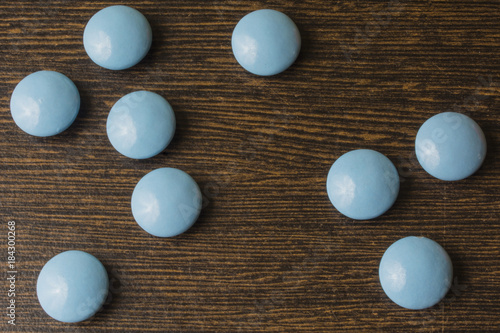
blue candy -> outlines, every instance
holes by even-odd
[[[45,137],[55,135],[60,133],[67,129],[75,120],[79,111],[80,105],[80,96],[77,88],[73,82],[63,74],[52,71],[39,71],[29,75],[19,82],[12,94],[10,104],[11,114],[17,126],[25,132],[34,136]]]
[[[424,237],[415,237],[411,236],[398,240],[389,247],[384,254],[381,260],[379,268],[379,276],[381,285],[384,291],[391,300],[402,307],[415,310],[427,308],[437,304],[446,294],[451,286],[453,274],[453,269],[451,261],[447,253],[439,244],[434,241]]]
[[[419,162],[426,172],[435,177],[442,180],[449,181],[461,180],[468,177],[477,171],[482,164],[486,155],[487,146],[484,134],[478,124],[470,118],[463,114],[452,112],[444,112],[436,115],[430,118],[422,125],[417,134],[415,144],[416,155]]]
[[[278,11],[267,9],[262,9],[250,13],[243,17],[236,26],[233,32],[232,39],[232,47],[235,58],[242,67],[253,74],[265,76],[274,75],[284,71],[295,61],[300,51],[301,43],[301,37],[298,29],[292,20],[286,15]]]
[[[140,62],[147,55],[152,43],[152,31],[149,23],[145,17],[138,11],[126,6],[119,5],[107,7],[98,12],[90,19],[85,28],[83,38],[84,47],[89,57],[98,65],[111,70],[120,70],[129,68]]]
[[[42,307],[47,314],[58,321],[71,323],[83,321],[93,316],[102,306],[107,298],[109,282],[107,273],[100,261],[93,256],[85,252],[72,250],[64,252],[57,255],[48,261],[42,269],[38,277],[37,286],[37,296]]]
[[[142,159],[149,158],[158,154],[166,148],[174,136],[176,125],[175,115],[169,103],[162,97],[156,93],[145,91],[137,91],[126,95],[116,102],[109,114],[107,120],[107,134],[111,143],[116,150],[125,156],[136,159]]]
[[[363,220],[376,218],[386,212],[393,204],[398,196],[399,188],[399,176],[397,170],[389,159],[382,154],[373,150],[362,149],[351,151],[343,155],[336,160],[330,169],[327,179],[327,190],[330,201],[339,212],[352,219]]]
[[[133,215],[137,223],[147,232],[155,236],[162,237],[170,237],[178,235],[189,229],[196,221],[200,213],[202,205],[202,199],[201,192],[196,182],[186,172],[173,168],[161,168],[152,171],[144,176],[137,184],[132,194],[131,205]]]

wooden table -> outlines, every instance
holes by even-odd
[[[30,332],[315,332],[500,331],[500,114],[500,4],[497,0],[387,1],[197,1],[185,0],[128,2],[149,19],[155,38],[150,52],[140,64],[125,71],[110,71],[97,66],[87,57],[82,44],[83,26],[96,11],[121,1],[41,1],[3,0],[0,5],[0,206],[2,277],[0,330]],[[434,307],[419,311],[404,310],[387,299],[378,281],[378,264],[386,248],[397,239],[411,235],[432,237],[444,247],[453,261],[455,280],[446,298]],[[78,324],[62,324],[48,317],[37,302],[36,281],[40,269],[54,254],[73,249],[87,251],[101,260],[110,275],[111,293],[103,309],[91,320]],[[372,221],[354,221],[339,214],[328,201],[325,178],[332,163],[345,152],[360,148],[376,149],[393,160],[402,178],[398,201],[386,214]],[[177,167],[189,173],[199,184],[206,199],[202,213],[194,227],[179,237],[163,239],[148,235],[133,221],[129,199],[136,183],[145,173],[160,167]],[[482,128],[488,141],[488,154],[482,168],[469,179],[446,183],[429,176],[417,163],[414,153],[414,138],[419,127],[429,116],[449,110],[469,114]],[[111,107],[122,95],[142,89],[159,93],[172,104],[178,121],[175,139],[163,153],[148,160],[133,160],[116,153],[106,137],[106,118]],[[231,50],[231,34],[236,22],[248,12],[263,8],[277,9],[289,15],[299,27],[303,41],[301,53],[295,64],[281,75],[260,78],[245,71],[236,63]],[[56,70],[70,77],[80,89],[82,105],[75,124],[55,137],[39,138],[25,134],[12,121],[9,105],[11,91],[24,76],[39,70]],[[16,327],[7,324],[7,221],[16,222]]]

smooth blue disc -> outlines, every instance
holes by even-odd
[[[79,111],[80,105],[80,96],[77,88],[73,82],[67,77],[60,73],[52,71],[38,71],[27,76],[17,84],[12,94],[10,104],[11,114],[17,126],[30,135],[42,137],[52,136],[60,133],[67,129],[75,120]]]
[[[202,199],[201,192],[196,182],[185,172],[174,168],[161,168],[152,171],[145,175],[137,184],[132,194],[131,205],[133,215],[137,223],[147,232],[155,236],[162,237],[170,237],[178,235],[188,230],[196,221],[201,211],[202,203]]]
[[[419,162],[426,172],[435,177],[442,180],[449,181],[461,180],[468,177],[477,171],[480,167],[485,159],[487,148],[486,140],[483,132],[477,123],[467,116],[459,113],[451,112],[445,112],[436,115],[428,119],[420,128],[417,134],[415,144],[416,155]]]
[[[137,91],[126,95],[116,102],[110,111],[107,120],[107,134],[111,143],[116,150],[125,156],[136,159],[143,159],[152,157],[158,154],[166,148],[174,136],[176,125],[175,115],[171,106],[163,97],[155,93],[146,91]]]
[[[286,15],[278,11],[267,9],[262,9],[250,13],[245,16],[239,21],[234,30],[232,36],[232,48],[235,58],[242,67],[253,74],[264,76],[274,75],[282,72],[292,65],[300,52],[301,42],[300,32],[292,20]]]
[[[96,13],[88,22],[85,28],[83,38],[84,47],[89,57],[98,65],[105,68],[113,70],[121,70],[129,68],[140,62],[147,55],[152,43],[152,31],[149,23],[145,17],[138,11],[127,6],[117,5],[105,8]]]
[[[410,236],[399,240],[392,244],[386,251],[381,260],[379,268],[379,277],[382,288],[389,298],[397,304],[405,308],[416,310],[427,308],[437,304],[446,294],[451,286],[453,275],[453,270],[452,263],[447,253],[439,244],[432,240],[424,237],[418,237]]]
[[[42,269],[38,277],[37,284],[37,293],[38,299],[42,307],[47,314],[58,321],[71,323],[83,321],[93,316],[102,306],[107,298],[109,282],[107,273],[104,267],[98,259],[86,252],[73,250],[60,253],[48,261]]]
[[[330,169],[327,179],[327,190],[330,201],[339,212],[352,219],[363,220],[376,218],[386,212],[393,204],[398,196],[399,188],[399,176],[395,167],[387,157],[380,153],[373,150],[362,149],[350,151],[346,153],[336,160]]]

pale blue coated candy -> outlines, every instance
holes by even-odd
[[[162,237],[170,237],[178,235],[189,229],[195,222],[200,214],[202,203],[202,199],[201,192],[196,182],[185,172],[174,168],[161,168],[152,171],[144,176],[137,184],[132,195],[131,206],[133,215],[137,223],[147,232],[155,236]]]
[[[118,5],[108,7],[103,9],[98,12],[90,19],[85,28],[83,37],[84,47],[89,57],[98,65],[111,70],[120,70],[129,68],[140,62],[146,55],[151,47],[152,39],[152,31],[149,23],[145,17],[138,11],[126,6]]]
[[[486,140],[483,132],[477,123],[467,116],[459,113],[451,112],[445,112],[436,115],[428,119],[420,128],[417,134],[415,144],[416,155],[419,162],[426,172],[435,177],[442,180],[449,181],[461,180],[468,177],[477,171],[480,167],[485,159],[487,148]]]
[[[381,260],[379,268],[379,275],[381,286],[389,298],[397,304],[405,308],[416,310],[427,308],[437,304],[446,294],[451,286],[453,274],[453,269],[451,261],[447,253],[439,244],[434,241],[424,237],[416,237],[412,236],[398,240],[389,247],[384,254]]]
[[[292,20],[286,15],[278,11],[267,9],[262,9],[250,13],[243,17],[236,26],[233,32],[232,39],[232,47],[235,58],[242,67],[253,74],[265,76],[274,75],[282,72],[292,65],[300,52],[301,42],[300,32]]]
[[[351,151],[343,155],[336,160],[330,169],[327,179],[327,190],[330,201],[339,212],[352,219],[363,220],[376,218],[386,212],[393,204],[398,196],[399,188],[399,176],[396,169],[390,160],[382,154],[373,150],[362,149]]]
[[[86,252],[73,250],[60,253],[48,261],[42,269],[38,277],[37,286],[37,293],[38,299],[42,307],[47,314],[58,321],[71,323],[83,321],[93,316],[102,306],[107,298],[109,282],[107,273],[104,267],[98,259]]]
[[[126,95],[116,102],[109,114],[107,120],[107,134],[111,143],[116,150],[125,156],[136,159],[142,159],[149,158],[158,154],[166,148],[174,136],[176,125],[175,115],[169,103],[162,97],[156,93],[145,91],[137,91]]]
[[[80,96],[77,88],[73,82],[63,74],[52,71],[38,71],[27,76],[17,84],[12,94],[10,104],[11,114],[17,126],[27,133],[34,136],[45,137],[55,135],[60,133],[67,129],[75,120],[79,111],[80,105]]]

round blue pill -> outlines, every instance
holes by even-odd
[[[352,219],[363,220],[376,218],[386,212],[394,203],[398,195],[399,189],[399,176],[395,167],[387,157],[380,153],[373,150],[363,149],[351,151],[343,155],[334,162],[328,174],[327,181],[327,190],[330,201],[339,212]]]
[[[46,263],[39,274],[37,282],[37,293],[38,299],[42,307],[47,314],[58,321],[71,323],[83,321],[93,316],[102,306],[107,298],[109,282],[107,272],[99,260],[93,256],[85,252],[72,250],[61,253],[55,256]]]
[[[137,184],[132,194],[131,205],[133,215],[137,223],[147,232],[155,236],[162,237],[170,237],[178,235],[188,230],[196,221],[201,211],[202,203],[202,197],[201,192],[196,182],[186,172],[173,168],[161,168],[152,171],[145,175]]]
[[[301,43],[301,37],[298,29],[292,20],[286,15],[278,11],[267,9],[262,9],[250,13],[245,16],[239,21],[234,30],[232,36],[232,48],[235,58],[242,67],[253,74],[264,76],[274,75],[282,72],[292,65],[296,59],[300,51]]]
[[[27,133],[34,136],[45,137],[55,135],[60,133],[67,129],[75,120],[79,111],[80,105],[80,96],[77,88],[73,82],[63,74],[52,71],[38,71],[27,76],[17,84],[12,94],[10,104],[11,114],[17,126]]]
[[[138,11],[127,6],[117,5],[105,8],[96,13],[89,21],[85,28],[83,38],[84,47],[89,57],[98,65],[105,68],[113,70],[120,70],[129,68],[140,62],[146,55],[151,47],[152,39],[152,31],[149,23],[145,17]]]
[[[107,119],[107,135],[113,147],[122,154],[128,157],[136,159],[143,159],[152,157],[158,154],[166,148],[174,136],[176,125],[175,116],[171,106],[165,99],[156,93],[145,91],[137,91],[126,95],[117,101],[111,109]]]
[[[412,236],[398,240],[389,247],[384,254],[381,260],[379,268],[379,277],[381,285],[384,291],[391,300],[402,307],[415,310],[427,308],[437,304],[446,294],[451,286],[453,275],[453,269],[451,261],[447,253],[439,244],[432,240],[424,237],[416,237]]]
[[[459,113],[451,112],[445,112],[436,115],[428,119],[420,128],[417,134],[415,144],[416,155],[419,162],[426,172],[435,177],[442,180],[449,181],[461,180],[468,177],[477,171],[480,167],[485,159],[487,148],[486,140],[484,134],[478,124],[473,120],[467,116]]]

